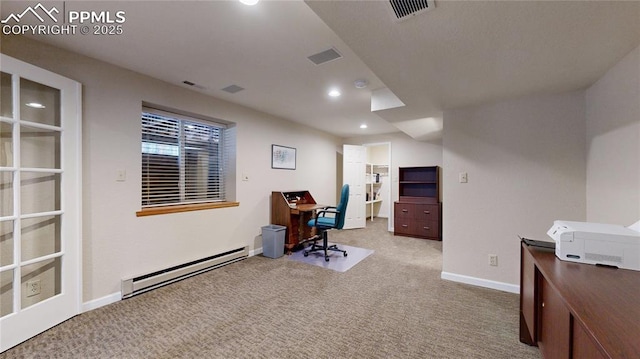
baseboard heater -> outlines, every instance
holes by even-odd
[[[249,253],[249,246],[240,248],[172,267],[162,270],[128,279],[122,281],[122,300],[165,285],[217,268],[247,258]]]

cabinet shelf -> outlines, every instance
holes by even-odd
[[[385,164],[381,164],[367,163],[366,166],[365,180],[366,196],[365,204],[370,212],[370,219],[373,220],[375,213],[373,204],[382,202],[382,196],[379,195],[383,188],[383,178],[388,177],[389,166]]]
[[[398,183],[405,184],[436,184],[439,182],[435,181],[401,181]]]
[[[429,167],[403,167],[399,168],[399,196],[400,202],[427,203],[439,203],[439,166],[431,166]]]

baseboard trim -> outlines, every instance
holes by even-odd
[[[462,275],[446,272],[441,272],[441,279],[482,287],[492,289],[498,290],[511,293],[520,294],[520,286],[506,283],[500,282],[479,278]]]
[[[117,292],[112,294],[96,299],[86,302],[82,304],[82,313],[87,312],[101,307],[110,304],[117,302],[121,300],[121,292]]]
[[[263,253],[263,248],[259,248],[259,249],[250,250],[249,253],[249,257],[255,256]]]

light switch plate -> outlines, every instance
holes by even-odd
[[[127,181],[126,180],[126,170],[122,169],[118,169],[116,173],[116,181],[121,182]]]

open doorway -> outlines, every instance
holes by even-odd
[[[391,144],[387,142],[385,143],[378,143],[364,144],[367,150],[366,177],[366,195],[365,199],[367,224],[379,218],[389,219],[391,215],[391,186],[392,186],[390,174],[391,162]],[[391,230],[389,222],[388,230]]]
[[[347,207],[344,229],[364,228],[368,222],[375,221],[376,218],[391,218],[391,182],[390,178],[391,158],[391,143],[371,143],[360,145],[343,145],[342,184],[349,184],[350,188],[349,197],[349,203]],[[391,230],[390,223],[386,229]]]

